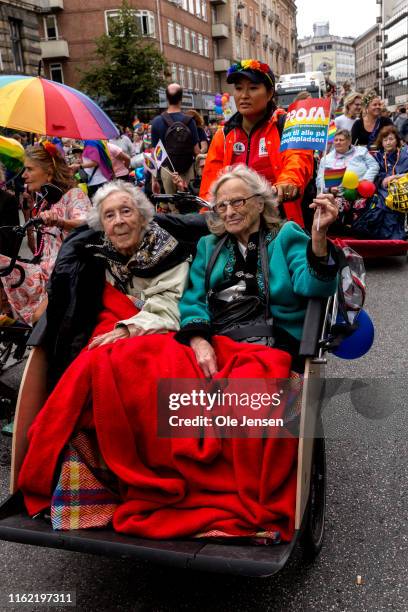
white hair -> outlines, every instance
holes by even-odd
[[[272,192],[271,186],[267,180],[261,175],[243,164],[226,167],[224,171],[214,183],[211,188],[211,202],[213,206],[216,201],[216,195],[221,186],[232,179],[241,179],[253,193],[259,195],[264,204],[264,209],[261,214],[268,229],[276,229],[280,227],[282,223],[280,215],[276,196]],[[225,231],[225,226],[221,217],[214,211],[207,216],[207,224],[211,232],[216,235],[222,235]]]
[[[142,191],[137,187],[124,181],[118,180],[114,180],[103,185],[95,194],[92,200],[93,207],[88,214],[87,221],[88,225],[93,229],[99,231],[103,231],[103,227],[101,217],[101,206],[104,200],[113,193],[124,193],[130,196],[135,207],[145,219],[146,226],[150,224],[153,219],[155,212],[154,207]]]

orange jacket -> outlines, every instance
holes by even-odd
[[[284,113],[283,109],[277,109],[271,117],[260,128],[262,137],[264,137],[272,172],[272,184],[287,183],[297,185],[302,195],[313,174],[313,150],[293,149],[280,153],[280,136],[277,123],[279,115]],[[228,124],[216,132],[210,145],[202,178],[200,192],[200,197],[206,200],[210,200],[210,189],[212,184],[217,178],[220,171],[225,167],[231,165],[233,157],[233,147],[242,128],[237,133],[237,129],[229,128]],[[287,202],[283,204],[284,209],[287,219],[292,220],[304,226],[303,217],[301,209],[301,198],[293,202]]]

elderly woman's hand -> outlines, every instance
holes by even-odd
[[[314,254],[318,257],[323,257],[327,255],[327,241],[326,236],[328,228],[336,219],[338,215],[338,206],[334,197],[332,194],[318,194],[309,207],[315,210],[312,228],[312,247]]]
[[[216,356],[213,348],[209,342],[202,337],[196,336],[191,339],[190,345],[194,352],[198,364],[206,377],[211,378],[218,371],[217,367]]]
[[[88,350],[96,348],[100,346],[113,343],[119,340],[139,335],[142,330],[134,325],[131,326],[131,333],[127,326],[123,325],[114,329],[110,332],[94,337],[88,346]]]

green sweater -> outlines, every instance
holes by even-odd
[[[275,238],[271,234],[267,234],[267,248],[269,259],[269,270],[270,310],[276,326],[283,329],[298,340],[301,338],[304,318],[308,297],[327,297],[335,293],[337,286],[337,266],[320,263],[313,257],[310,237],[295,222],[286,222]],[[216,235],[208,235],[199,240],[196,256],[190,270],[189,284],[180,301],[181,329],[199,328],[206,324],[211,328],[211,320],[205,292],[205,271],[214,248],[219,239]],[[224,245],[213,267],[210,278],[210,288],[214,289],[232,274],[232,249]]]

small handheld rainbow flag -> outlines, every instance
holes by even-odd
[[[151,173],[154,178],[155,176],[156,178],[158,169],[155,160],[149,155],[145,153],[143,154],[144,158],[144,166],[147,171]]]
[[[324,173],[324,179],[325,185],[327,189],[340,186],[341,185],[346,168],[325,168]]]
[[[154,150],[154,151],[153,155],[157,165],[157,167],[159,170],[161,166],[168,156],[168,155],[163,144],[161,140],[159,140]]]
[[[334,121],[331,121],[329,125],[328,134],[328,143],[333,143],[337,128]]]

